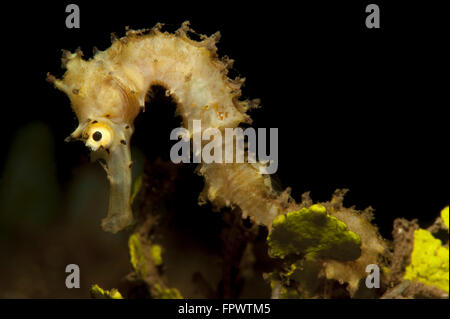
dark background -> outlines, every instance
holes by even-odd
[[[22,128],[30,123],[39,122],[47,128],[52,144],[55,182],[64,194],[78,166],[88,162],[88,152],[81,143],[66,144],[63,139],[75,129],[77,122],[66,97],[45,81],[47,71],[60,78],[63,73],[60,63],[61,49],[74,50],[79,46],[89,59],[94,46],[104,51],[110,44],[110,32],[123,36],[126,26],[136,29],[153,27],[158,21],[167,24],[165,30],[174,31],[187,19],[198,33],[209,35],[220,30],[219,56],[227,55],[236,61],[230,75],[246,77],[242,98],[261,98],[262,109],[251,111],[254,127],[279,127],[279,165],[276,177],[282,188],[291,187],[293,197],[298,201],[303,192],[310,191],[314,201],[327,201],[336,188],[350,188],[345,204],[362,209],[368,206],[375,208],[375,221],[384,237],[390,238],[393,220],[398,217],[417,218],[427,227],[448,203],[448,134],[445,95],[448,85],[444,71],[444,44],[449,35],[444,32],[443,7],[430,3],[414,4],[408,1],[326,1],[276,2],[186,2],[182,3],[145,1],[102,2],[74,1],[81,9],[81,29],[65,29],[67,0],[60,3],[13,3],[2,7],[2,60],[3,88],[0,165],[5,177],[14,138]],[[132,141],[150,160],[159,157],[168,159],[170,147],[169,132],[180,123],[173,117],[174,107],[167,99],[151,103],[149,112],[137,119],[136,134]],[[371,2],[379,4],[381,11],[381,29],[365,29],[365,6]],[[185,181],[194,202],[203,185],[200,178]],[[33,162],[35,155],[27,155],[27,148],[38,145],[39,133],[33,145],[21,145],[23,157]],[[12,229],[25,221],[19,220]],[[98,227],[98,219],[92,222]]]

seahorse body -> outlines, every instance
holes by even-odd
[[[151,85],[162,85],[177,103],[177,113],[183,117],[183,126],[193,133],[193,120],[201,120],[203,130],[211,127],[221,129],[237,127],[240,123],[252,123],[246,112],[249,108],[256,107],[256,103],[246,100],[239,100],[243,79],[230,80],[226,75],[233,61],[227,58],[218,60],[216,44],[221,34],[217,33],[209,37],[201,36],[202,41],[194,41],[188,37],[189,25],[186,21],[174,34],[160,32],[160,24],[150,30],[128,31],[125,37],[115,40],[107,50],[98,52],[88,61],[82,59],[81,51],[63,54],[63,64],[67,69],[61,81],[49,75],[49,79],[59,89],[67,94],[80,124],[69,138],[83,140],[92,151],[94,156],[105,161],[104,167],[110,182],[110,199],[108,216],[102,222],[103,230],[115,233],[134,222],[130,206],[131,170],[130,139],[134,130],[133,121],[144,107],[147,93]],[[257,168],[260,164],[202,164],[198,172],[205,177],[206,184],[200,200],[209,199],[218,207],[235,205],[240,207],[244,216],[249,216],[258,223],[268,225],[288,203],[289,197],[288,193],[281,197],[272,189],[269,178],[260,174]]]
[[[134,130],[133,121],[144,107],[147,92],[152,85],[162,85],[177,103],[177,112],[183,119],[183,126],[193,135],[193,120],[201,120],[201,129],[216,128],[223,132],[227,128],[234,128],[243,123],[251,123],[251,118],[245,113],[249,108],[258,106],[254,101],[240,100],[242,79],[231,80],[226,76],[233,61],[227,58],[218,60],[216,44],[219,38],[219,32],[209,37],[201,36],[201,42],[188,38],[189,26],[186,21],[175,34],[161,33],[159,24],[150,30],[128,31],[125,37],[114,40],[110,48],[96,53],[94,57],[87,61],[83,60],[81,50],[74,53],[65,52],[62,63],[67,69],[61,81],[48,74],[48,80],[69,96],[74,111],[79,121],[79,125],[69,138],[81,140],[91,149],[93,158],[104,160],[104,166],[110,183],[110,198],[108,215],[102,222],[103,230],[115,233],[132,224],[133,217],[130,205],[131,169],[130,140]],[[200,163],[197,172],[205,178],[205,187],[199,198],[200,205],[208,200],[217,208],[239,206],[244,218],[248,216],[257,223],[271,228],[272,221],[280,214],[299,209],[303,206],[313,204],[307,193],[302,203],[298,205],[290,196],[290,188],[281,193],[274,190],[269,176],[261,174],[261,163]],[[324,260],[324,273],[327,278],[341,280],[349,283],[349,290],[353,295],[361,278],[366,275],[365,266],[375,262],[386,246],[375,228],[362,213],[342,207],[343,194],[341,190],[330,203],[324,203],[329,213],[344,221],[351,231],[358,233],[362,240],[362,256],[354,261],[345,262]]]

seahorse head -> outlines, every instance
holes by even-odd
[[[133,220],[130,204],[131,172],[131,158],[129,145],[133,130],[133,122],[140,110],[140,104],[135,92],[131,89],[129,84],[124,85],[119,74],[114,74],[113,68],[102,60],[101,54],[87,61],[83,61],[81,51],[74,53],[64,53],[63,64],[67,69],[61,81],[49,75],[48,80],[69,97],[72,107],[79,121],[78,127],[74,130],[66,140],[82,140],[90,150],[93,159],[101,159],[110,181],[110,199],[108,216],[102,222],[102,227],[106,230],[114,233],[131,224]]]

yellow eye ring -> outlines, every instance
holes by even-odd
[[[91,150],[96,151],[101,148],[107,149],[111,146],[113,139],[113,132],[108,124],[94,121],[94,123],[88,125],[85,131],[87,138],[85,145],[91,149]]]

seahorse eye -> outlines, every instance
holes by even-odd
[[[93,124],[88,125],[85,132],[87,138],[85,143],[91,150],[96,151],[101,148],[108,149],[110,148],[114,138],[113,136],[113,132],[110,126],[106,123],[94,121]]]
[[[102,135],[100,131],[96,131],[92,136],[93,140],[98,142],[99,141],[102,139]]]

